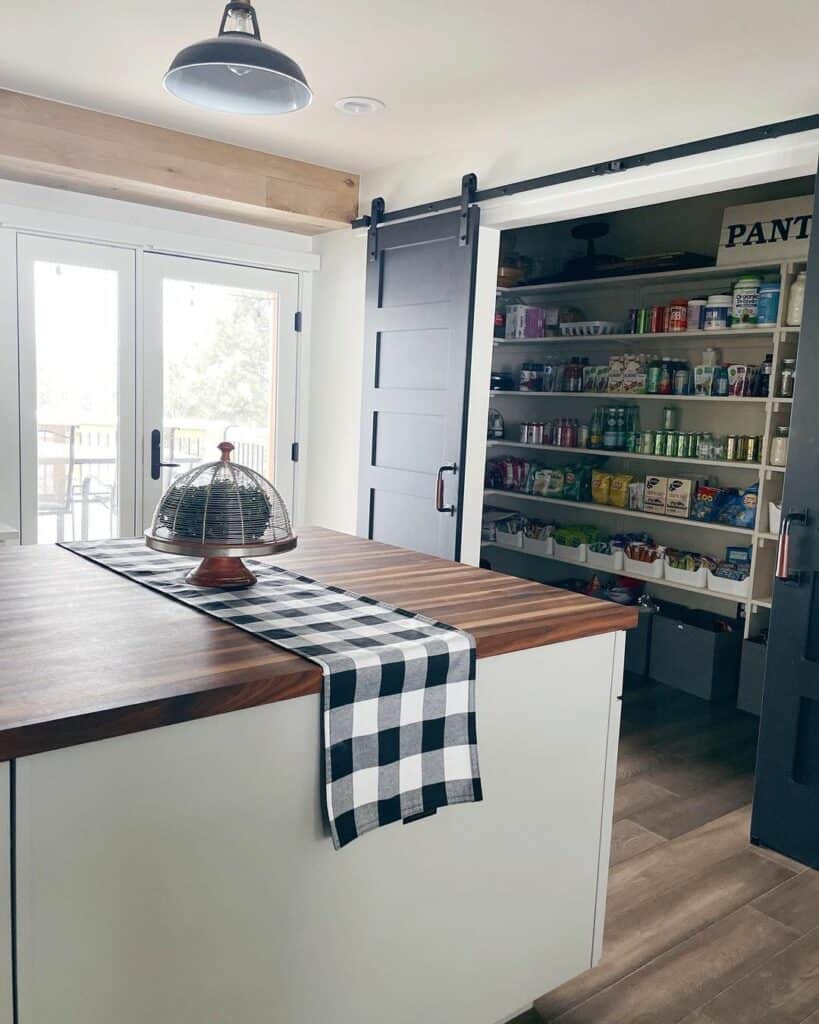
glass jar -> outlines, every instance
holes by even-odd
[[[775,436],[771,439],[769,458],[770,465],[780,467],[784,467],[787,463],[789,440],[789,434],[788,427],[781,426],[776,428]]]
[[[786,321],[789,326],[800,326],[802,321],[806,276],[806,271],[800,271],[791,285],[788,300]]]
[[[779,397],[793,397],[794,392],[796,363],[796,359],[783,359],[781,369],[780,376]]]

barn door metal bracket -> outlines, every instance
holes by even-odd
[[[385,200],[381,197],[377,197],[372,200],[369,222],[367,250],[369,262],[375,262],[378,250],[378,225],[385,212]]]
[[[469,173],[463,176],[462,181],[460,204],[460,217],[458,243],[460,247],[464,247],[468,244],[469,210],[470,206],[474,201],[478,182],[477,175],[473,173]]]

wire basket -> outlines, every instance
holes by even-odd
[[[229,461],[234,447],[229,441],[218,445],[222,454],[220,460],[195,467],[176,479],[161,498],[145,537],[147,546],[162,552],[203,558],[200,564],[186,575],[186,581],[197,586],[236,589],[253,585],[257,578],[242,562],[241,558],[268,555],[293,549],[297,544],[284,501],[271,483],[254,470]]]

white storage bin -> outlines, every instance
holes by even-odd
[[[726,579],[716,576],[708,569],[707,576],[707,585],[708,589],[716,592],[741,598],[747,598],[750,596],[751,580],[750,575],[744,581],[738,581]]]
[[[664,570],[664,578],[670,582],[680,583],[687,586],[704,589],[707,585],[707,577],[708,571],[706,567],[702,566],[695,571],[691,571],[674,568],[665,559]]]
[[[496,530],[496,543],[500,546],[510,548],[521,549],[523,546],[523,532],[512,533]]]
[[[769,504],[769,526],[768,528],[770,533],[778,533],[780,529],[782,508],[781,504],[770,501]]]
[[[555,556],[565,561],[580,563],[585,563],[587,560],[588,549],[586,544],[581,544],[576,547],[560,544],[554,541],[554,552]]]
[[[551,556],[554,552],[554,543],[552,538],[538,539],[528,537],[524,533],[523,538],[523,550],[528,553],[541,556]]]
[[[624,557],[624,571],[626,575],[632,575],[639,578],[650,579],[662,579],[664,576],[664,566],[662,558],[658,558],[651,562],[647,562],[635,559],[631,559],[626,554]]]
[[[618,549],[611,554],[606,554],[588,550],[587,559],[587,563],[591,567],[605,571],[614,572],[622,572],[624,563],[624,552]]]

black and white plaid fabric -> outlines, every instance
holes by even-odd
[[[428,814],[446,805],[481,800],[475,727],[475,646],[472,636],[426,617],[298,575],[262,561],[251,560],[259,584],[245,591],[208,590],[188,585],[183,576],[197,560],[164,555],[147,548],[142,540],[64,543],[64,547],[155,590],[312,660],[323,668],[323,726],[326,778],[326,803],[334,844],[337,849],[375,827]]]

